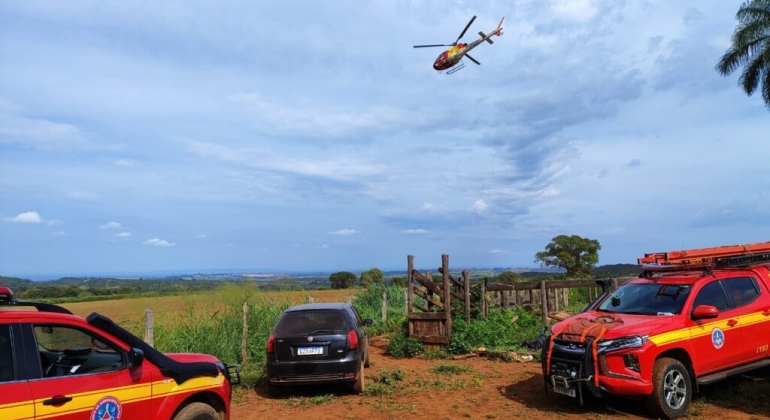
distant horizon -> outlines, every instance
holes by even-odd
[[[357,273],[374,268],[378,268],[385,273],[398,272],[406,272],[406,267],[400,268],[391,268],[370,267],[361,269],[317,270],[262,269],[179,269],[136,271],[80,272],[60,273],[14,273],[10,274],[0,273],[0,276],[35,281],[50,281],[65,278],[81,278],[106,277],[122,279],[143,278],[160,278],[174,276],[195,275],[199,274],[206,275],[239,275],[243,276],[252,275],[292,275],[315,274],[329,274],[342,271]],[[468,269],[479,270],[500,270],[553,271],[559,271],[554,269],[543,267],[504,267],[500,266],[492,267],[472,266],[470,267],[460,267],[456,269],[451,269],[452,272]],[[436,270],[436,267],[424,268],[417,267],[417,271]]]

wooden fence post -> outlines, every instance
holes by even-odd
[[[486,293],[486,285],[487,281],[488,280],[484,279],[481,284],[482,316],[485,320],[488,316],[488,307]]]
[[[306,295],[306,304],[309,304],[314,303],[314,299],[313,297],[308,295],[307,297]]]
[[[546,286],[546,282],[543,280],[540,281],[540,286],[542,306],[542,310],[543,314],[542,313],[543,322],[546,326],[548,323],[548,298]]]
[[[154,329],[153,310],[149,308],[145,310],[145,324],[144,341],[151,346],[154,346]]]
[[[465,297],[465,314],[466,322],[470,324],[471,303],[470,299],[471,295],[469,275],[469,270],[463,270],[462,274],[463,278],[463,282],[465,291],[464,299]]]
[[[449,254],[442,254],[442,267],[444,294],[443,298],[444,302],[444,310],[447,316],[445,324],[446,332],[445,337],[451,337],[452,327],[452,319],[450,275],[449,270]]]
[[[385,323],[387,319],[387,294],[384,290],[382,294],[382,299],[381,314],[382,322]]]
[[[407,315],[412,312],[412,308],[413,284],[413,261],[414,257],[411,255],[407,255],[407,266],[408,264],[407,273],[407,296],[406,301],[407,311]]]
[[[247,315],[248,311],[248,306],[247,302],[244,302],[243,307],[243,319],[242,342],[241,346],[242,358],[242,366],[246,368],[247,362],[247,348],[248,326],[248,319]]]

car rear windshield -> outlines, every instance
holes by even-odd
[[[631,314],[654,315],[671,315],[680,313],[687,297],[691,289],[690,285],[684,284],[633,283],[629,283],[620,287],[601,303],[598,310],[605,312]]]
[[[307,310],[309,311],[286,312],[280,319],[274,329],[274,334],[278,336],[307,335],[313,334],[332,333],[347,332],[350,328],[345,315],[342,311],[336,310]]]

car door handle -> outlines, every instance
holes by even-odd
[[[738,324],[738,321],[733,319],[727,321],[727,325],[731,327],[732,327]]]
[[[55,396],[42,402],[44,406],[55,406],[62,405],[68,402],[72,401],[72,397],[63,396],[59,395],[60,396]]]

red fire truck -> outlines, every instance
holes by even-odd
[[[0,287],[0,419],[119,420],[147,419],[178,420],[228,420],[230,416],[231,386],[240,380],[237,365],[227,366],[213,356],[201,354],[163,354],[102,315],[94,313],[83,319],[56,305],[15,300],[9,288]]]
[[[644,270],[639,277],[603,294],[583,312],[554,325],[550,337],[543,349],[542,366],[547,391],[582,399],[586,392],[596,397],[616,396],[641,397],[652,412],[660,417],[673,418],[685,415],[693,394],[699,386],[770,365],[770,242],[647,254],[638,260]]]

